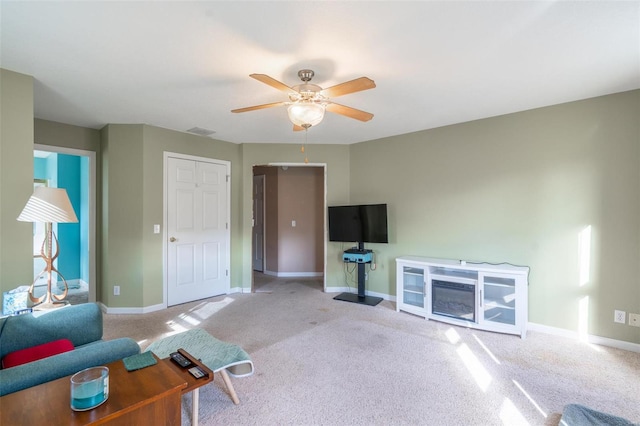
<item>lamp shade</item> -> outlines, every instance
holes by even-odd
[[[41,187],[37,187],[19,216],[16,220],[26,222],[73,223],[78,222],[78,220],[65,189],[61,188]]]
[[[324,116],[325,108],[323,105],[309,101],[301,101],[291,104],[288,108],[288,115],[291,122],[296,125],[303,127],[315,126],[321,122]]]

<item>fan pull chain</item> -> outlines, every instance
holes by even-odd
[[[305,153],[305,146],[307,143],[308,134],[307,134],[309,126],[310,127],[312,127],[308,124],[305,124],[301,126],[304,127],[305,131],[305,140],[302,146],[301,147],[301,153]],[[304,163],[307,164],[308,164],[308,157],[305,155]]]

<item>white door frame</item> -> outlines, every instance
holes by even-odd
[[[265,226],[266,208],[265,191],[266,177],[263,173],[262,175],[253,175],[253,184],[255,184],[255,179],[259,177],[262,181],[261,189],[262,187],[262,217],[260,218],[262,226],[262,263],[260,272],[264,273],[266,264],[265,251],[266,242],[265,241]],[[254,235],[253,235],[255,227],[256,217],[257,219],[256,213],[254,208],[253,214],[252,231],[252,242],[255,242]],[[255,269],[255,265],[253,264],[255,251],[256,248],[252,245],[252,271],[256,270]],[[251,203],[254,205],[256,203]]]
[[[305,163],[283,162],[274,162],[272,163],[267,163],[267,166],[273,166],[280,167],[284,166],[291,167],[322,167],[323,169],[324,184],[323,193],[323,233],[324,237],[323,242],[323,292],[326,292],[327,284],[327,247],[328,229],[327,206],[327,163]],[[252,282],[252,289],[253,287],[253,280]]]
[[[167,232],[168,220],[167,216],[168,204],[168,157],[188,160],[218,164],[226,166],[227,182],[227,215],[229,226],[229,243],[227,249],[228,250],[225,268],[229,271],[228,279],[230,288],[232,274],[230,265],[231,261],[231,192],[230,188],[231,182],[231,162],[229,161],[172,152],[164,151],[163,154],[163,219],[162,232],[163,242],[162,246],[163,264],[163,305],[166,309],[168,305],[168,266],[167,262],[168,244],[168,236]]]
[[[34,143],[33,150],[78,156],[89,157],[89,183],[88,187],[89,195],[89,225],[88,240],[89,254],[88,258],[89,264],[89,277],[88,302],[96,302],[96,289],[97,285],[96,276],[96,228],[95,224],[96,218],[96,194],[97,190],[96,179],[96,152],[92,151],[40,144]]]

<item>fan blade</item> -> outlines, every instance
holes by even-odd
[[[326,105],[326,110],[335,113],[339,114],[355,119],[365,122],[371,120],[374,115],[370,113],[336,103],[331,102]]]
[[[250,74],[250,78],[251,77],[261,82],[271,86],[279,90],[283,91],[287,93],[298,93],[294,89],[279,81],[274,79],[266,74]]]
[[[366,77],[361,77],[356,79],[346,82],[324,89],[320,93],[324,96],[330,98],[341,96],[348,94],[365,90],[371,89],[377,87],[374,81]]]
[[[274,102],[276,103],[271,103],[242,108],[231,110],[232,113],[239,113],[251,111],[268,108],[278,106],[285,105],[285,102]]]

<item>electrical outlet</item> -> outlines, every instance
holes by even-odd
[[[120,294],[120,286],[114,286],[113,289],[114,296],[119,296]]]
[[[625,319],[626,314],[625,311],[615,310],[614,313],[614,322],[619,323],[625,324],[626,320]]]
[[[630,313],[629,316],[629,325],[632,326],[640,327],[640,314],[634,314]]]

